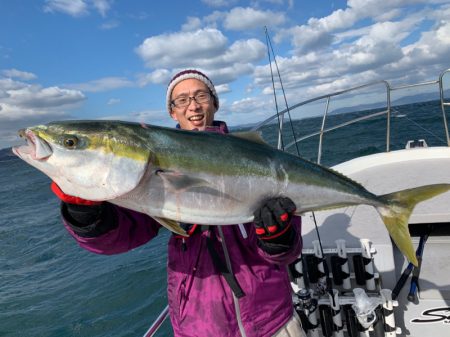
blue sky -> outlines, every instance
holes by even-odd
[[[382,79],[407,83],[436,79],[441,71],[450,67],[450,0],[350,0],[346,1],[272,0],[251,1],[219,0],[183,1],[55,0],[2,0],[0,6],[0,149],[18,143],[17,129],[59,119],[121,119],[168,126],[174,125],[165,108],[165,89],[170,78],[178,71],[187,67],[200,69],[209,75],[218,88],[221,106],[216,118],[225,120],[232,126],[259,121],[275,113],[264,29],[268,28],[289,104],[371,81]]]

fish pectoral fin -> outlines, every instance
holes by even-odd
[[[267,145],[269,144],[262,138],[262,133],[257,131],[251,131],[249,132],[234,132],[229,135],[239,138],[244,139],[257,143]]]
[[[172,171],[166,171],[158,170],[155,174],[161,178],[166,186],[168,188],[175,191],[180,191],[187,190],[194,187],[211,187],[211,184],[207,181],[199,178],[195,178],[184,174]]]
[[[184,229],[180,226],[179,222],[169,219],[157,217],[153,217],[156,221],[169,230],[177,234],[187,237],[189,236]]]

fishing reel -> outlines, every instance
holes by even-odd
[[[308,330],[308,327],[313,328],[317,327],[316,312],[318,305],[318,300],[312,297],[310,289],[302,288],[297,292],[295,293],[294,302],[294,307],[296,311],[299,315],[303,325],[306,330]]]
[[[314,312],[317,308],[318,303],[317,299],[313,298],[312,298],[310,290],[305,288],[301,288],[296,294],[297,296],[296,295],[297,302],[296,300],[295,306],[297,311],[302,311],[307,315],[312,312]]]

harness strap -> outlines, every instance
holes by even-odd
[[[212,259],[213,263],[216,268],[223,276],[230,287],[234,294],[238,298],[242,298],[245,294],[239,284],[234,275],[227,267],[220,257],[214,246],[211,238],[213,233],[213,229],[209,227],[209,236],[207,236],[206,241],[207,247]],[[203,231],[203,225],[202,228]],[[208,227],[210,226],[205,226]]]

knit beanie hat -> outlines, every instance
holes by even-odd
[[[191,69],[186,69],[176,74],[171,80],[168,86],[166,96],[167,108],[170,114],[171,110],[171,95],[174,87],[180,82],[187,79],[195,79],[199,80],[205,84],[209,89],[214,99],[214,104],[217,110],[219,107],[219,100],[214,85],[210,79],[206,75],[201,72],[197,70]]]

